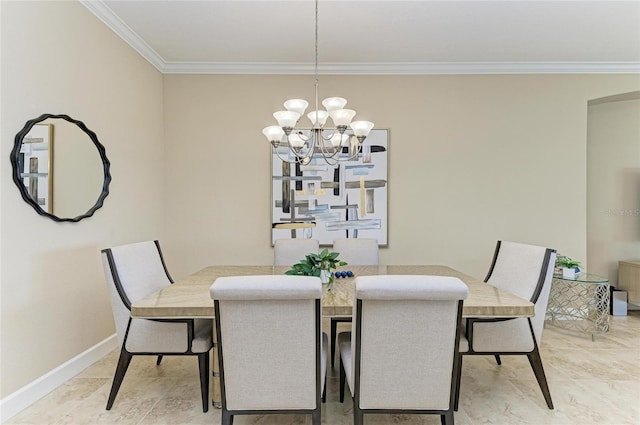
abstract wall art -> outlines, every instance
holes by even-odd
[[[321,245],[331,245],[336,238],[376,238],[380,246],[386,246],[388,221],[387,213],[389,129],[373,129],[365,140],[358,155],[347,161],[341,161],[336,165],[330,165],[319,155],[315,155],[309,164],[304,165],[283,161],[280,157],[286,158],[289,154],[289,147],[280,145],[278,153],[272,151],[272,240],[286,238],[317,238]]]

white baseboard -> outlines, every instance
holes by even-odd
[[[72,378],[116,348],[118,344],[116,333],[52,370],[11,394],[0,401],[0,423],[3,423],[40,399],[50,392],[66,382]]]

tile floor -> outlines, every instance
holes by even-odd
[[[464,361],[460,407],[455,416],[457,425],[502,424],[532,424],[536,425],[559,424],[640,425],[640,312],[636,311],[625,317],[612,317],[610,332],[595,339],[547,326],[543,334],[542,357],[556,410],[547,408],[534,376],[525,357],[503,357],[503,365],[498,367],[491,356],[467,356]],[[201,409],[196,358],[166,357],[158,368],[152,357],[134,357],[112,410],[106,411],[105,406],[118,354],[115,350],[71,380],[22,412],[7,421],[6,425],[29,424],[33,425],[76,424],[220,424],[220,412],[212,407],[205,415]],[[339,425],[352,423],[352,403],[347,399],[343,405],[338,402],[338,371],[329,369],[327,401],[322,410],[323,424]],[[365,424],[441,424],[438,416],[420,415],[365,415]],[[310,416],[281,415],[277,416],[241,416],[236,418],[235,425],[311,424]]]

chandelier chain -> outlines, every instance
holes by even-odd
[[[315,64],[314,68],[315,86],[315,111],[318,111],[318,0],[315,0],[315,46],[314,44],[315,50]]]

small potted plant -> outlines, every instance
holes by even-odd
[[[569,257],[559,257],[556,262],[556,265],[562,267],[562,274],[563,278],[571,279],[575,279],[576,273],[579,270],[580,262],[574,260]]]
[[[325,247],[319,254],[311,253],[305,256],[305,258],[293,265],[291,269],[285,272],[285,274],[290,275],[315,276],[320,277],[323,284],[327,284],[330,291],[335,277],[330,271],[340,266],[344,266],[348,263],[338,260],[339,253],[335,252],[331,252]]]

